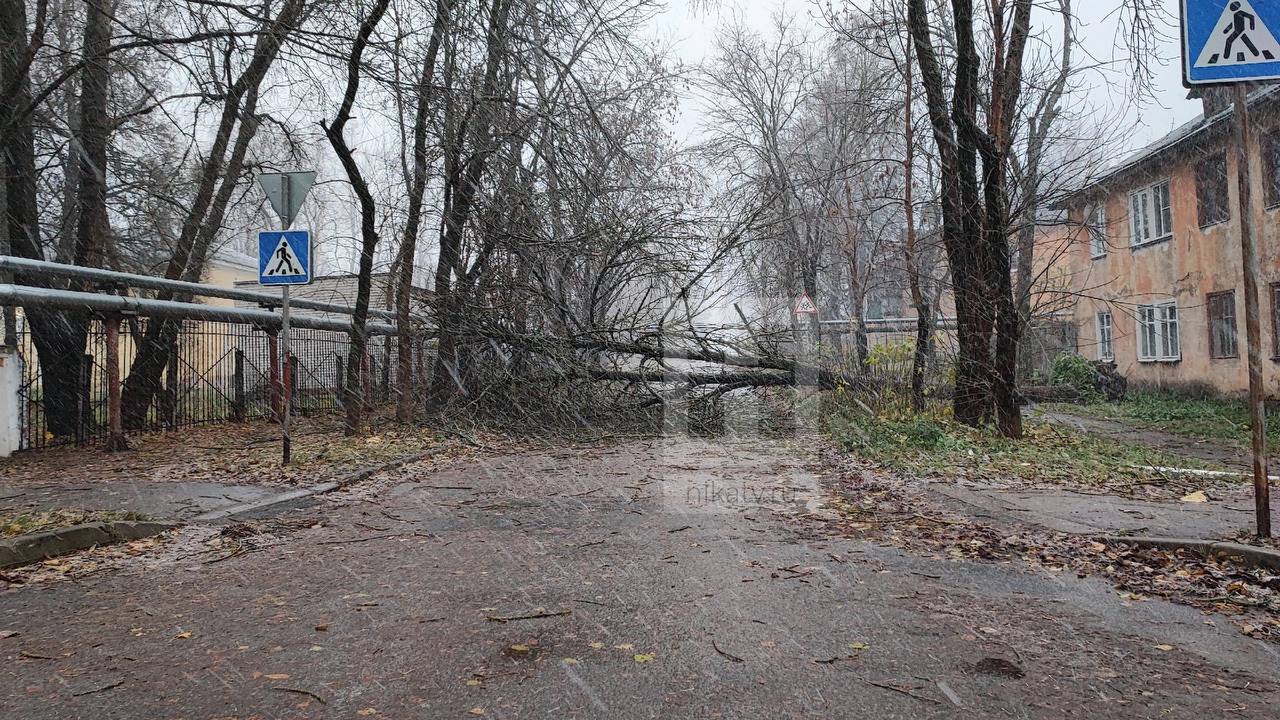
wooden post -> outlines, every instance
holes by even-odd
[[[281,403],[282,397],[282,387],[277,332],[273,329],[266,330],[268,338],[269,368],[270,396],[272,417],[274,422],[280,422],[283,416]]]
[[[289,359],[288,387],[289,387],[288,397],[290,398],[290,412],[295,415],[300,414],[298,413],[299,401],[299,397],[301,393],[300,385],[299,366],[299,360],[296,355],[290,354]]]
[[[366,352],[362,357],[362,376],[363,402],[365,410],[372,408],[373,404],[374,394],[373,396],[374,384],[373,373],[376,368],[375,361],[371,352]]]
[[[128,446],[123,430],[121,403],[122,392],[119,350],[119,334],[121,318],[117,315],[110,315],[104,321],[106,360],[107,365],[108,425],[107,452],[117,452],[127,450]]]
[[[346,377],[346,369],[344,361],[342,357],[335,357],[335,380],[336,402],[339,408],[345,404],[345,388],[348,381]]]
[[[1261,320],[1258,281],[1260,275],[1256,242],[1256,230],[1252,199],[1254,192],[1250,142],[1252,138],[1245,83],[1238,83],[1233,86],[1235,113],[1235,132],[1238,190],[1238,208],[1244,284],[1244,297],[1248,356],[1249,402],[1257,535],[1268,539],[1271,535],[1270,496],[1267,467],[1264,392],[1262,373]]]
[[[91,391],[92,371],[94,355],[82,354],[80,358],[77,393],[77,415],[76,430],[77,444],[82,445],[86,444],[91,434],[92,419],[90,414],[92,405],[91,398]]]
[[[244,422],[246,415],[245,366],[245,356],[243,350],[238,347],[234,349],[233,389],[232,408],[233,422]]]

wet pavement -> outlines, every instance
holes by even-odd
[[[598,718],[921,718],[940,717],[1128,718],[1275,717],[1280,651],[1237,632],[1228,620],[1158,600],[1128,600],[1101,581],[1019,566],[921,556],[827,534],[811,515],[824,515],[824,482],[802,440],[653,439],[605,447],[562,447],[463,460],[438,469],[408,467],[295,510],[300,529],[282,542],[240,555],[209,557],[185,530],[164,562],[146,562],[68,582],[13,588],[0,595],[0,717],[31,718]]]
[[[1007,489],[984,487],[976,483],[936,482],[930,485],[931,490],[970,506],[970,513],[978,518],[1035,525],[1065,533],[1106,534],[1123,534],[1213,540],[1229,540],[1254,531],[1255,512],[1252,486],[1242,480],[1233,487],[1219,482],[1205,485],[1203,502],[1187,502],[1177,499],[1147,499],[1103,493],[1087,493],[1055,488]],[[1280,516],[1280,493],[1272,493],[1271,502],[1273,516]]]

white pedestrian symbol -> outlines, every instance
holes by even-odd
[[[286,239],[282,236],[268,264],[267,276],[302,276],[306,274],[303,266]]]
[[[1224,9],[1213,33],[1206,43],[1194,67],[1199,68],[1274,62],[1280,54],[1280,45],[1270,30],[1258,17],[1249,0],[1232,0]]]

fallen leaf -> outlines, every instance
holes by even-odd
[[[633,656],[635,662],[640,663],[646,663],[651,662],[655,659],[655,655],[651,653],[640,653]]]
[[[1160,644],[1153,646],[1157,649],[1163,651],[1170,651],[1174,650],[1174,646],[1166,644]]]
[[[1196,491],[1180,498],[1181,501],[1187,503],[1204,503],[1208,502],[1208,498],[1203,491]]]
[[[594,649],[603,649],[605,646],[605,644],[597,641],[598,642],[590,642],[589,646]]]
[[[634,650],[634,645],[630,643],[625,643],[623,644],[615,645],[613,648],[621,650]]]
[[[566,657],[561,661],[565,664],[570,665],[575,665],[580,663],[577,659],[570,657]]]
[[[856,651],[860,651],[867,650],[869,647],[868,643],[858,642],[848,644],[850,648]]]
[[[357,711],[357,715],[367,717],[377,714],[379,712],[375,709],[370,707],[371,708],[365,708]]]
[[[174,636],[175,639],[189,639],[193,636],[191,631],[185,631],[179,633]]]
[[[474,707],[468,711],[470,715],[477,716],[481,716],[485,714],[485,709],[481,707]]]
[[[290,675],[285,673],[273,673],[265,675],[266,678],[273,680],[282,680],[289,679]]]
[[[525,644],[514,644],[510,646],[510,650],[514,652],[518,652],[522,653],[530,651],[530,647]]]
[[[473,679],[469,679],[464,683],[468,686],[472,686],[472,687],[481,685],[482,683],[480,680],[472,678]]]

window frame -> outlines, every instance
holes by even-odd
[[[1086,218],[1085,225],[1090,244],[1090,259],[1095,260],[1107,257],[1109,250],[1109,239],[1107,231],[1107,222],[1106,203],[1104,201],[1086,209]]]
[[[1114,346],[1114,317],[1110,311],[1098,311],[1095,315],[1095,326],[1098,343],[1098,360],[1103,361],[1115,361]]]
[[[1173,220],[1171,186],[1171,181],[1167,178],[1129,192],[1130,240],[1130,248],[1137,248],[1170,240],[1173,236]],[[1158,204],[1157,195],[1163,201]]]
[[[1280,149],[1280,127],[1262,133],[1260,142],[1262,146],[1263,156],[1263,177],[1271,179],[1265,186],[1263,195],[1265,208],[1269,210],[1280,208],[1280,173]],[[1276,354],[1280,358],[1280,347]]]
[[[1137,358],[1139,362],[1148,363],[1159,362],[1168,363],[1181,361],[1180,340],[1180,318],[1176,299],[1138,305],[1136,314],[1137,336]]]
[[[1220,292],[1210,293],[1206,296],[1206,315],[1209,345],[1209,358],[1214,359],[1239,359],[1239,349],[1238,318],[1236,312],[1235,290],[1229,290]],[[1229,319],[1230,324],[1229,330],[1230,340],[1230,347],[1225,349],[1221,345],[1219,336],[1220,332],[1218,325]],[[1220,310],[1228,310],[1227,314],[1218,317],[1214,313]]]
[[[1197,221],[1200,228],[1204,229],[1230,222],[1232,215],[1229,187],[1230,184],[1226,153],[1220,152],[1213,155],[1207,160],[1196,165],[1194,175],[1197,198]],[[1210,182],[1219,183],[1216,201],[1221,204],[1215,208],[1219,215],[1205,218],[1206,204],[1209,194],[1206,190]],[[1208,177],[1210,169],[1216,174],[1220,170],[1220,176]]]
[[[1276,282],[1269,285],[1271,297],[1272,321],[1272,359],[1280,362],[1280,282]]]

